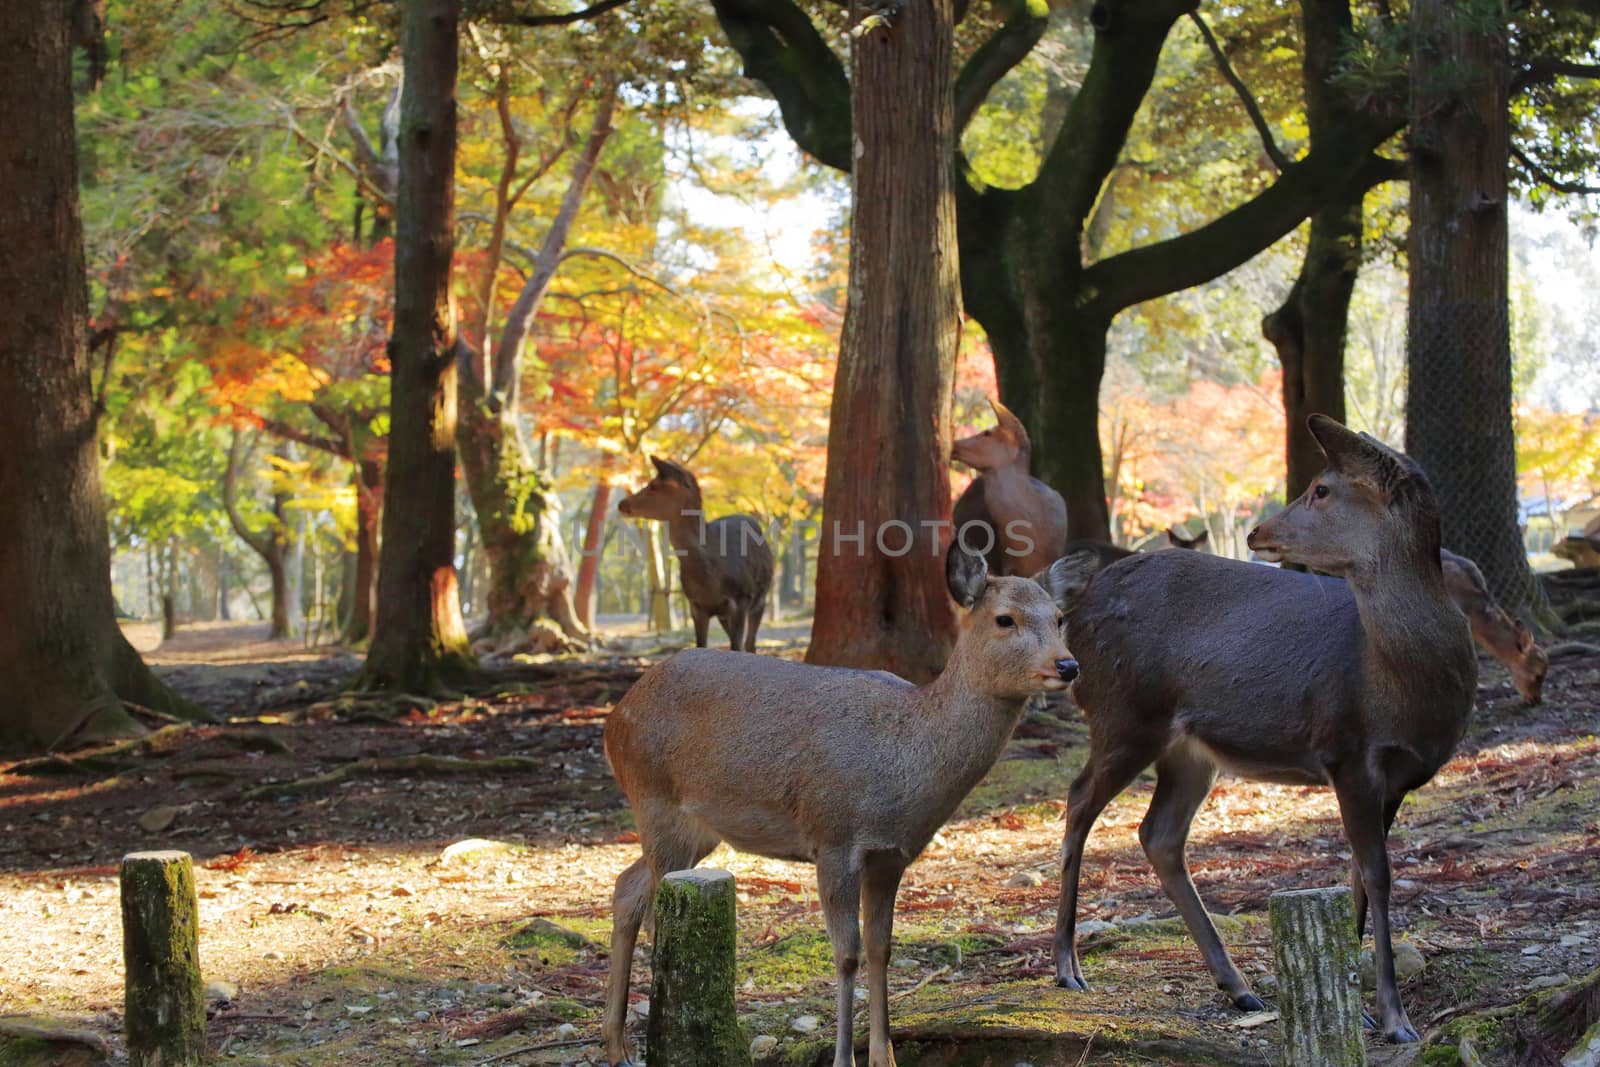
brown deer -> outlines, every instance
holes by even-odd
[[[989,400],[997,419],[996,427],[953,442],[952,457],[980,472],[953,505],[953,524],[965,548],[983,551],[991,573],[999,575],[1031,575],[1065,554],[1067,522],[1065,503],[1057,492],[1030,474],[1031,441],[1021,421],[998,401]]]
[[[699,650],[685,651],[650,669],[614,708],[605,725],[604,751],[634,814],[644,856],[618,876],[613,897],[613,932],[603,1033],[610,1063],[626,1061],[624,1023],[633,949],[661,876],[693,866],[724,840],[742,851],[816,865],[820,896],[838,979],[835,1067],[852,1067],[854,988],[861,952],[860,909],[864,909],[872,1066],[893,1067],[886,993],[894,901],[903,871],[998,758],[1030,696],[1064,688],[1078,671],[1062,639],[1062,605],[1079,594],[1091,568],[1084,560],[1064,558],[1033,579],[989,577],[983,559],[952,544],[946,563],[949,592],[966,611],[948,665],[933,682],[919,687],[886,672],[812,666],[779,659],[738,660]]]
[[[1204,529],[1197,535],[1191,538],[1186,536],[1176,527],[1169,527],[1166,532],[1166,539],[1171,547],[1185,550],[1204,551],[1208,545],[1209,539],[1209,531]]]
[[[1058,985],[1086,989],[1074,939],[1079,868],[1090,829],[1105,806],[1153,762],[1157,773],[1155,793],[1140,829],[1141,845],[1222,989],[1241,1010],[1262,1007],[1229,957],[1189,877],[1184,850],[1190,824],[1221,770],[1259,780],[1333,787],[1350,847],[1359,928],[1371,903],[1382,1029],[1394,1041],[1417,1041],[1396,989],[1390,932],[1387,833],[1405,795],[1429,780],[1455,749],[1472,707],[1478,665],[1465,619],[1444,590],[1436,496],[1414,461],[1324,416],[1312,415],[1308,425],[1329,463],[1298,500],[1250,533],[1248,543],[1263,559],[1301,563],[1344,581],[1191,552],[1169,551],[1131,557],[1099,572],[1072,613],[1068,636],[1084,670],[1072,692],[1090,725],[1090,754],[1070,789],[1055,947]]]
[[[1532,633],[1523,622],[1508,615],[1494,599],[1480,570],[1472,560],[1445,550],[1440,553],[1446,592],[1467,618],[1474,641],[1508,670],[1515,688],[1526,705],[1538,705],[1542,700],[1542,688],[1549,664],[1548,654],[1534,641]]]
[[[734,514],[706,523],[698,480],[685,466],[652,455],[656,476],[642,489],[619,502],[618,511],[626,517],[665,521],[673,551],[679,558],[683,590],[691,608],[697,647],[707,647],[710,619],[716,617],[729,637],[731,650],[754,652],[774,572],[774,561],[757,519],[745,514]]]

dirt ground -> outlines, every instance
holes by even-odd
[[[599,752],[603,716],[652,658],[635,642],[594,657],[505,665],[460,700],[389,702],[340,691],[358,662],[352,654],[267,642],[257,626],[192,627],[149,656],[184,693],[232,716],[221,726],[165,726],[140,745],[87,758],[0,766],[0,1013],[89,1029],[119,1048],[122,968],[116,863],[127,851],[177,847],[195,856],[212,1043],[222,1057],[242,1063],[318,1065],[594,1063],[602,1058],[597,1038],[612,880],[637,854],[629,815]],[[1276,1063],[1276,1025],[1247,1028],[1219,995],[1138,848],[1136,829],[1152,787],[1146,778],[1108,808],[1090,842],[1081,898],[1088,994],[1054,989],[1050,953],[1064,789],[1084,757],[1085,728],[1066,704],[1027,718],[1005,756],[907,876],[898,904],[891,1006],[901,1064]],[[1486,663],[1473,727],[1457,758],[1403,808],[1392,839],[1395,926],[1426,964],[1403,988],[1412,1019],[1431,1041],[1423,1050],[1370,1045],[1376,1063],[1481,1062],[1558,1063],[1561,1049],[1514,1005],[1558,993],[1600,968],[1600,657],[1581,647],[1554,659],[1542,707],[1522,709],[1499,667]],[[1348,857],[1329,792],[1224,780],[1196,821],[1190,852],[1195,880],[1241,967],[1272,1002],[1266,898],[1274,890],[1344,883]],[[810,868],[722,851],[706,862],[733,871],[740,885],[740,1014],[766,1065],[829,1062],[833,977]],[[635,1013],[648,1002],[648,950],[634,966]],[[799,638],[787,632],[765,652],[795,655]]]

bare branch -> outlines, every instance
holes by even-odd
[[[1291,162],[1276,142],[1258,103],[1245,83],[1234,70],[1211,29],[1197,10],[1191,10],[1187,15],[1200,33],[1208,47],[1224,79],[1233,87],[1262,142],[1263,149],[1280,172],[1288,168]]]
[[[1600,64],[1583,63],[1552,57],[1531,57],[1519,61],[1520,69],[1513,78],[1511,92],[1515,94],[1535,85],[1548,83],[1558,77],[1564,77],[1587,80],[1600,79]]]
[[[1044,34],[1048,26],[1048,14],[1035,15],[1024,0],[1016,0],[1011,16],[983,42],[963,66],[956,79],[954,91],[955,131],[959,137],[996,84],[1028,55]]]

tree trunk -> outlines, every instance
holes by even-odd
[[[222,621],[230,621],[232,617],[230,604],[231,596],[230,577],[230,558],[225,548],[218,546],[217,578],[217,617]]]
[[[357,508],[356,517],[356,547],[349,593],[350,602],[341,639],[346,645],[356,645],[368,639],[371,634],[376,587],[378,549],[377,538],[382,507],[383,472],[376,460],[362,460],[357,464],[356,475]]]
[[[1508,125],[1508,76],[1503,6],[1496,26],[1485,27],[1486,11],[1467,16],[1453,0],[1418,0],[1412,8],[1411,105],[1412,166],[1408,252],[1410,269],[1406,451],[1426,469],[1439,496],[1444,546],[1478,562],[1497,601],[1514,612],[1527,608],[1535,594],[1518,525],[1508,304],[1507,213]]]
[[[402,19],[402,49],[405,70],[401,112],[393,332],[389,344],[391,426],[385,488],[375,630],[361,684],[365,688],[429,693],[460,680],[473,663],[461,615],[454,561],[454,504],[457,330],[450,287],[453,247],[456,99],[459,35],[458,0],[405,0]]]
[[[270,522],[263,531],[252,531],[237,505],[238,468],[243,460],[240,435],[234,433],[224,474],[223,503],[231,525],[238,537],[262,559],[268,571],[271,589],[271,619],[270,640],[283,640],[292,637],[284,517],[288,498],[285,494],[274,492]]]
[[[944,582],[943,529],[951,514],[949,471],[955,355],[961,314],[953,178],[954,121],[951,79],[952,0],[912,0],[885,14],[888,22],[854,37],[851,52],[854,145],[849,296],[832,401],[815,619],[806,662],[884,669],[921,682],[941,671],[953,642],[955,620]],[[851,4],[852,22],[874,12],[857,0]]]
[[[595,593],[604,542],[604,535],[612,491],[610,483],[603,476],[596,484],[585,529],[574,599],[578,619],[585,628],[592,628],[595,610]]]
[[[1349,307],[1360,263],[1363,230],[1362,193],[1358,190],[1351,199],[1319,209],[1313,216],[1302,268],[1283,305],[1262,319],[1262,334],[1275,347],[1283,371],[1282,390],[1286,421],[1286,500],[1294,501],[1325,466],[1324,456],[1307,429],[1307,416],[1318,412],[1345,422],[1344,357]]]
[[[0,30],[0,127],[10,131],[0,168],[0,287],[11,309],[0,320],[0,431],[0,499],[7,501],[7,528],[0,540],[0,750],[31,750],[143,732],[122,707],[122,699],[193,718],[209,718],[158,683],[117,628],[110,576],[110,551],[96,442],[97,407],[92,397],[86,345],[87,297],[78,189],[69,43],[70,4],[48,0],[24,17],[9,18]]]

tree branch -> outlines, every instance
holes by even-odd
[[[311,447],[338,457],[347,459],[351,458],[343,442],[307,431],[280,420],[272,419],[262,419],[262,428],[275,436]]]
[[[251,531],[237,507],[237,472],[241,457],[240,453],[241,439],[239,432],[235,429],[231,440],[223,487],[223,500],[225,511],[235,532],[248,546],[265,560],[271,560],[273,553],[273,541],[268,537]]]
[[[603,89],[585,146],[577,161],[557,213],[535,259],[534,268],[506,319],[490,376],[490,392],[503,398],[511,398],[517,380],[522,348],[534,315],[559,265],[564,247],[605,143],[612,131],[611,125],[620,83],[613,77]]]
[[[1187,15],[1200,33],[1212,55],[1224,79],[1233,87],[1261,140],[1265,152],[1280,172],[1287,169],[1291,162],[1276,142],[1258,103],[1245,83],[1234,70],[1211,29],[1197,10],[1191,10]]]
[[[1510,89],[1513,94],[1519,93],[1532,86],[1547,83],[1559,76],[1587,80],[1600,79],[1600,64],[1581,63],[1555,57],[1539,56],[1518,61],[1519,71],[1514,75]]]
[[[1357,146],[1345,141],[1320,146],[1291,166],[1267,189],[1208,224],[1186,234],[1125,252],[1093,265],[1085,272],[1084,283],[1098,312],[1107,319],[1133,305],[1197,285],[1221,275],[1252,258],[1298,226],[1318,203],[1355,182],[1364,188],[1395,174],[1394,161],[1371,154],[1372,144]]]
[[[996,84],[1028,55],[1044,34],[1048,26],[1048,8],[1041,8],[1036,12],[1026,0],[1011,0],[1012,14],[991,36],[982,43],[963,66],[956,79],[954,90],[955,133],[958,139]]]
[[[1510,148],[1511,155],[1526,168],[1536,181],[1557,192],[1572,195],[1585,195],[1600,194],[1600,187],[1559,180],[1514,143]]]
[[[798,146],[824,164],[848,173],[852,165],[850,101],[850,88],[845,67],[809,18],[792,0],[712,0],[714,10],[729,42],[744,60],[744,75],[761,82],[778,102],[785,126]]]
[[[594,4],[575,12],[552,14],[538,14],[519,12],[512,12],[510,20],[513,24],[532,27],[559,25],[566,25],[595,18],[630,2],[630,0],[599,0]]]

